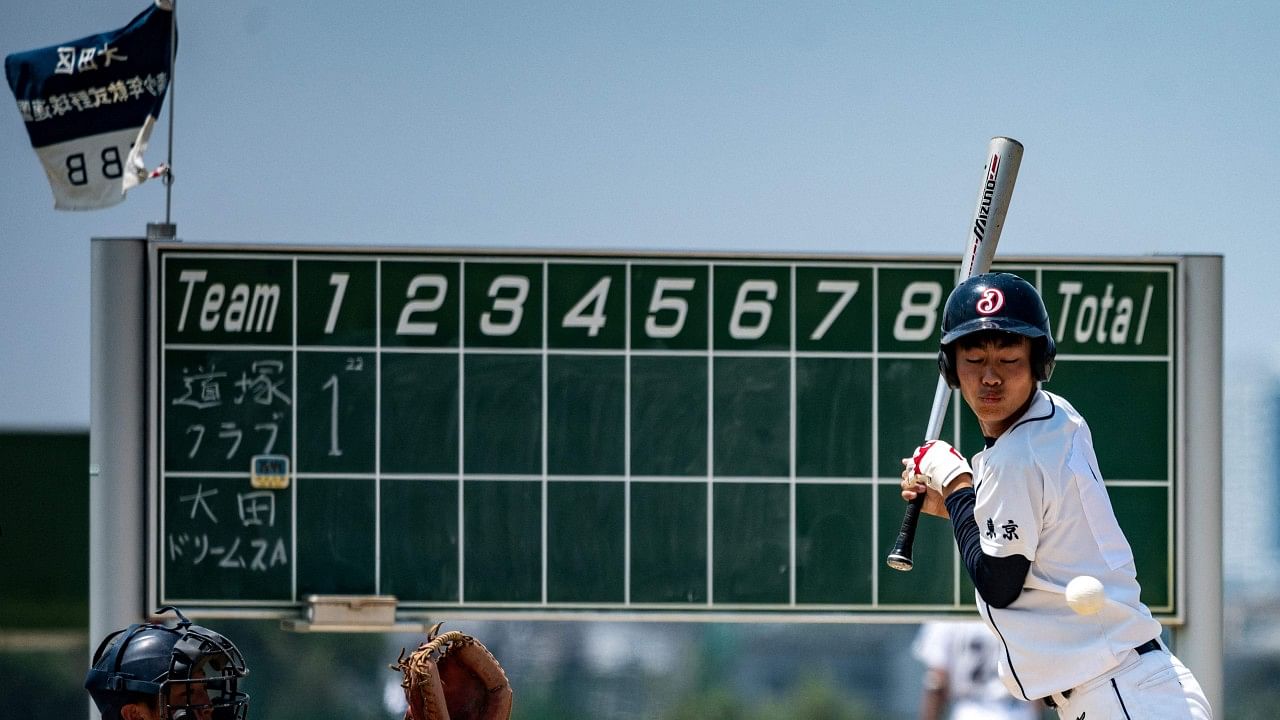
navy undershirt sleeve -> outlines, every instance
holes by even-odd
[[[1007,557],[994,557],[982,552],[978,527],[974,517],[976,497],[973,488],[963,488],[950,494],[945,500],[962,561],[979,594],[992,607],[1005,608],[1020,596],[1031,560],[1020,554]]]

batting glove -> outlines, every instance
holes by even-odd
[[[972,475],[973,471],[966,459],[953,447],[944,441],[935,440],[926,443],[915,450],[912,457],[903,460],[908,472],[920,477],[927,486],[940,492],[957,477],[966,473]]]

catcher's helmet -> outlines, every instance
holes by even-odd
[[[159,613],[172,610],[180,620],[174,627],[153,623],[134,624],[107,636],[98,647],[84,684],[105,720],[120,720],[120,708],[132,702],[159,700],[160,717],[165,720],[196,720],[201,717],[216,720],[245,720],[249,695],[237,689],[238,680],[248,674],[243,657],[232,642],[216,632],[192,623],[175,608],[166,605]]]
[[[952,388],[960,387],[954,357],[955,343],[965,336],[984,331],[1000,331],[1029,337],[1032,341],[1031,367],[1037,381],[1049,381],[1054,367],[1056,351],[1045,306],[1037,290],[1024,279],[1010,273],[988,273],[973,277],[959,284],[950,295],[945,305],[938,361],[940,372]]]

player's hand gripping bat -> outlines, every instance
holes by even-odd
[[[995,137],[989,143],[983,179],[958,278],[958,283],[989,270],[1003,226],[1023,153],[1023,146],[1018,141],[1005,137]],[[924,496],[920,495],[908,505],[895,544],[886,561],[891,568],[902,571],[909,571],[913,568],[912,549]],[[938,382],[924,441],[938,440],[952,390],[941,376]]]

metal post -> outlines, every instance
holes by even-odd
[[[171,204],[173,177],[173,158],[175,107],[176,101],[175,74],[177,34],[176,15],[176,0],[171,0],[170,49],[168,72],[168,143],[166,164],[167,168],[162,179],[165,189],[165,225],[171,224]]]
[[[146,614],[145,595],[146,466],[145,461],[146,434],[146,241],[140,238],[94,239],[91,243],[91,381],[89,529],[89,625],[91,653],[106,634],[143,618]],[[90,701],[90,717],[98,717]]]
[[[1184,361],[1186,370],[1185,416],[1187,420],[1185,481],[1186,625],[1177,632],[1176,652],[1197,677],[1218,717],[1225,715],[1223,643],[1223,463],[1222,446],[1223,258],[1219,254],[1186,257],[1184,281],[1179,288],[1183,295],[1182,304],[1186,308]]]

